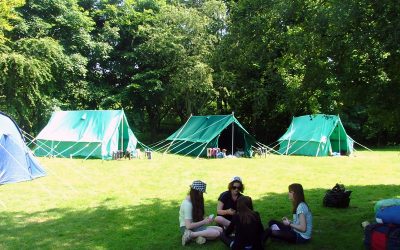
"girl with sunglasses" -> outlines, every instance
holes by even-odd
[[[215,222],[225,228],[227,228],[232,220],[233,216],[236,212],[237,206],[237,199],[243,194],[241,194],[244,190],[244,186],[240,177],[234,176],[228,186],[228,190],[220,194],[218,199],[217,210],[217,217],[215,218]]]
[[[288,186],[289,191],[288,193],[289,199],[292,203],[292,207],[293,221],[292,221],[285,217],[283,217],[281,222],[276,220],[272,220],[268,222],[268,227],[265,232],[264,241],[265,241],[270,237],[280,239],[292,243],[306,243],[310,241],[311,237],[313,224],[312,221],[312,214],[305,200],[302,184],[294,183]]]

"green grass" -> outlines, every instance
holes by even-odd
[[[373,204],[378,200],[386,198],[400,197],[400,152],[386,150],[372,152],[360,151],[353,157],[329,157],[323,158],[269,155],[265,158],[241,159],[198,159],[169,155],[164,156],[156,154],[152,160],[139,159],[115,161],[56,159],[39,158],[49,175],[34,181],[0,186],[0,249],[182,249],[178,224],[178,212],[180,203],[187,193],[189,184],[195,179],[201,179],[208,184],[205,198],[207,214],[216,213],[216,203],[219,194],[226,189],[229,179],[236,175],[242,176],[245,186],[245,194],[252,197],[256,210],[260,212],[264,225],[270,219],[290,215],[291,205],[287,197],[287,186],[294,182],[302,183],[305,190],[306,199],[312,210],[314,218],[314,229],[312,242],[305,246],[296,247],[296,249],[363,249],[362,243],[363,233],[359,223],[365,220],[373,220]],[[347,188],[353,191],[349,209],[323,208],[322,201],[325,191],[334,186],[337,182],[345,184]],[[190,243],[185,249],[227,249],[220,241],[206,243],[205,247]],[[294,246],[278,242],[268,242],[267,249],[293,249]]]

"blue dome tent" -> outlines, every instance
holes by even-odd
[[[25,144],[20,129],[13,119],[4,113],[0,111],[0,185],[10,183],[26,181],[47,175],[43,169]]]

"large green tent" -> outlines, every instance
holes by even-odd
[[[34,150],[35,155],[40,156],[82,157],[85,158],[89,157],[107,159],[111,159],[113,152],[121,151],[134,151],[138,142],[128,123],[127,119],[123,110],[82,110],[80,111],[57,111],[53,113],[49,122],[36,138],[38,146]]]
[[[167,151],[169,152],[195,156],[206,156],[207,152],[206,153],[207,148],[215,148],[226,149],[228,154],[232,154],[232,152],[243,151],[246,156],[250,157],[252,154],[252,146],[256,141],[244,128],[235,117],[232,113],[231,115],[220,115],[198,116],[191,116],[183,126],[166,139],[169,143]]]
[[[348,155],[352,153],[354,141],[347,134],[339,117],[335,115],[316,114],[314,115],[307,115],[293,118],[292,122],[284,135],[278,140],[280,144],[279,153],[283,154],[292,155],[324,156],[333,155]]]

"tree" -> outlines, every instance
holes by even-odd
[[[4,32],[12,30],[13,27],[10,21],[18,18],[18,14],[15,10],[15,8],[23,5],[25,1],[23,0],[2,0],[0,3],[0,46],[7,40],[5,36]]]
[[[63,78],[70,79],[74,77],[80,78],[84,72],[77,72],[82,66],[79,62],[72,57],[66,56],[61,45],[53,39],[48,38],[34,39],[28,38],[26,39],[21,39],[13,44],[9,51],[0,54],[0,93],[4,94],[0,99],[0,107],[12,114],[19,122],[21,127],[29,131],[36,130],[44,123],[53,106],[59,104],[59,100],[55,98],[60,92],[67,92],[68,81],[62,81]]]
[[[139,27],[139,32],[145,41],[137,47],[137,58],[142,59],[137,63],[138,73],[133,78],[128,88],[136,100],[145,106],[151,124],[158,125],[165,116],[175,112],[183,121],[192,113],[200,113],[214,98],[215,94],[212,83],[212,69],[209,63],[217,40],[215,34],[211,33],[210,25],[213,20],[206,14],[213,13],[210,9],[211,5],[204,5],[204,8],[194,8],[177,5],[161,5],[160,12],[155,15],[153,20]]]

